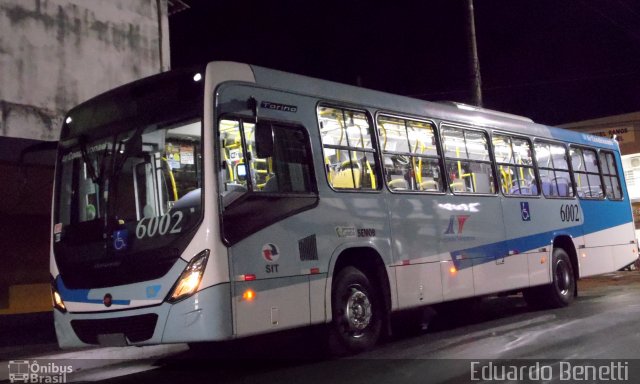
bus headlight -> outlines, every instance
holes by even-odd
[[[51,285],[51,290],[53,306],[54,308],[59,310],[64,313],[67,311],[63,301],[57,289],[56,284],[54,280],[52,280]]]
[[[205,250],[200,253],[191,260],[172,289],[167,300],[169,302],[176,302],[190,296],[196,292],[200,284],[207,262],[209,254],[209,250]]]

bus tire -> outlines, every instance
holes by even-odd
[[[571,304],[574,299],[576,284],[575,277],[570,259],[566,251],[561,248],[554,248],[552,259],[552,280],[551,284],[539,287],[530,288],[523,291],[523,295],[527,303],[531,306],[537,308],[558,308],[565,307]]]
[[[383,306],[378,293],[372,286],[368,277],[358,269],[348,265],[340,271],[334,279],[332,291],[332,320],[330,325],[328,341],[330,353],[337,356],[358,353],[372,348],[376,343],[381,333],[383,314]]]

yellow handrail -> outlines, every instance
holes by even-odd
[[[365,162],[367,169],[367,173],[368,171],[371,181],[371,183],[372,189],[376,189],[376,178],[374,173],[370,165],[369,161],[368,161],[365,156]]]
[[[162,157],[162,160],[166,163],[172,186],[173,193],[174,197],[174,201],[178,201],[178,195],[177,188],[174,176],[170,165],[166,157]]]

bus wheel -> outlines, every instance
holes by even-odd
[[[552,283],[544,286],[530,288],[524,291],[523,295],[528,304],[534,307],[541,308],[559,308],[568,306],[573,301],[576,283],[571,262],[569,257],[565,250],[561,248],[554,248],[552,260]]]
[[[356,353],[372,348],[376,343],[381,332],[382,324],[382,306],[379,298],[366,275],[356,268],[349,266],[340,271],[334,281],[332,292],[332,319],[328,339],[330,352],[336,355],[342,355]]]

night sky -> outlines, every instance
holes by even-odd
[[[173,68],[219,60],[239,61],[354,85],[359,82],[363,87],[429,100],[450,100],[471,103],[466,17],[466,0],[429,0],[410,2],[395,1],[386,3],[360,0],[328,1],[271,1],[183,0],[192,7],[170,17],[171,60]],[[640,111],[640,0],[475,0],[476,31],[485,107],[531,117],[537,122],[553,125],[617,114]]]

